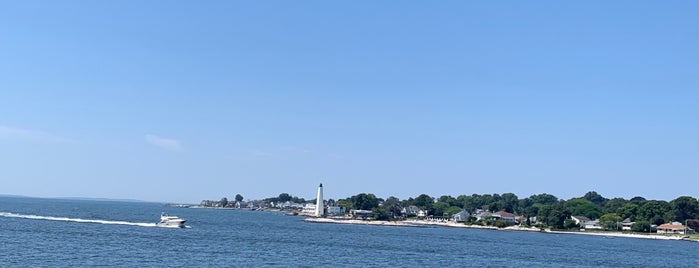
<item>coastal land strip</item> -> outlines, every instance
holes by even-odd
[[[309,217],[304,220],[305,222],[320,223],[343,224],[359,224],[364,225],[387,226],[412,227],[424,227],[433,226],[459,228],[486,229],[492,230],[515,231],[521,231],[536,232],[552,234],[589,235],[610,238],[620,237],[627,238],[666,240],[699,241],[699,240],[691,239],[687,236],[667,235],[630,233],[612,232],[591,232],[569,231],[560,231],[530,227],[511,226],[503,228],[499,228],[492,226],[470,225],[452,222],[432,221],[417,220],[395,221],[355,220],[357,219],[338,219]]]

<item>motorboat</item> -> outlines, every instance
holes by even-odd
[[[185,227],[184,223],[187,221],[183,219],[176,216],[174,216],[168,215],[163,213],[162,215],[161,213],[160,223],[159,221],[156,225],[160,227],[176,227],[183,228]]]

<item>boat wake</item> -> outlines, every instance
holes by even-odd
[[[40,220],[61,221],[68,222],[91,223],[103,224],[118,225],[125,225],[147,227],[161,227],[156,225],[156,223],[143,223],[123,221],[114,221],[104,220],[88,219],[74,218],[62,217],[44,216],[32,215],[20,214],[5,212],[0,212],[0,217],[16,218]]]

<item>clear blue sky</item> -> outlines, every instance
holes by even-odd
[[[0,193],[47,197],[96,197],[185,202],[234,197],[237,192],[250,199],[275,196],[282,192],[313,199],[318,182],[324,182],[326,197],[338,199],[364,192],[404,199],[425,193],[431,196],[512,192],[521,197],[547,192],[566,199],[594,190],[607,197],[670,199],[683,195],[695,196],[699,167],[699,3],[695,1],[497,1],[400,1],[203,1],[16,1],[0,3]]]

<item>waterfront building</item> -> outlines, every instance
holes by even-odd
[[[668,223],[657,226],[657,233],[662,234],[684,234],[693,233],[694,230],[685,226],[681,223],[677,222],[671,222],[673,223]]]

